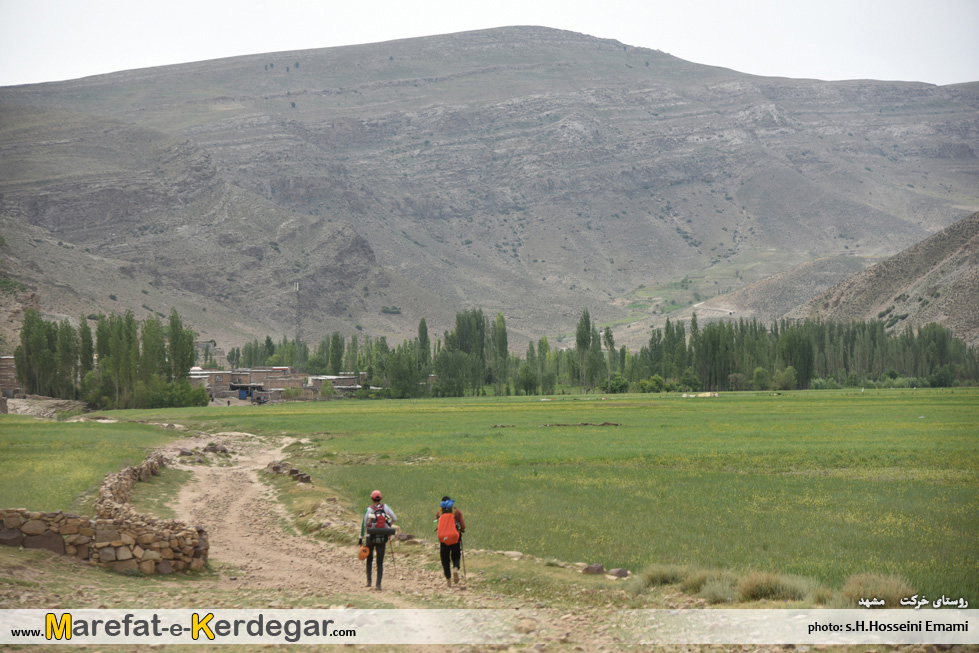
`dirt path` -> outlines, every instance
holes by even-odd
[[[220,570],[217,587],[226,590],[286,590],[306,596],[322,597],[326,608],[335,602],[335,596],[365,595],[376,601],[376,608],[428,608],[439,594],[444,608],[446,589],[440,574],[422,566],[435,558],[434,546],[430,555],[399,556],[396,565],[390,565],[390,555],[385,562],[384,592],[377,593],[367,590],[364,563],[357,560],[351,546],[341,546],[306,535],[293,534],[282,526],[292,521],[274,497],[274,491],[258,478],[270,461],[284,459],[283,450],[289,441],[273,447],[245,433],[220,433],[171,443],[164,450],[177,467],[193,471],[195,478],[180,491],[174,508],[180,520],[207,528],[210,539],[210,559]],[[533,617],[520,622],[527,640],[518,649],[536,651],[547,649],[593,652],[617,650],[623,648],[610,629],[595,626],[608,619],[608,613],[591,608],[570,613],[566,610],[536,610]],[[212,441],[222,443],[237,454],[234,464],[227,466],[208,466],[180,463],[179,449],[201,447]],[[476,586],[453,590],[449,601],[460,608],[502,608],[500,597],[484,596]],[[466,646],[463,650],[497,650]],[[518,601],[512,607],[530,607]],[[453,647],[436,648],[442,652]]]
[[[259,480],[259,475],[269,462],[283,458],[282,450],[287,443],[275,449],[243,434],[215,434],[206,438],[176,442],[166,448],[176,466],[192,471],[196,477],[181,490],[174,507],[179,519],[189,524],[203,525],[210,535],[210,561],[234,569],[216,581],[221,589],[286,589],[318,596],[367,592],[364,563],[356,559],[352,548],[289,532],[282,526],[291,520],[268,486]],[[435,593],[443,586],[431,571],[419,569],[401,556],[391,565],[390,544],[385,563],[384,591],[376,596],[390,607],[423,607],[418,598]],[[174,451],[182,447],[201,446],[204,441],[221,441],[238,455],[232,466],[208,466],[181,464]]]

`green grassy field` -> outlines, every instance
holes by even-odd
[[[68,423],[36,420],[31,418],[12,415],[0,415],[0,508],[25,508],[37,511],[72,511],[91,516],[94,499],[106,474],[118,472],[126,466],[140,464],[152,448],[172,439],[173,435],[154,426],[124,423]]]
[[[208,431],[230,430],[301,438],[289,449],[290,461],[355,505],[364,504],[371,489],[381,489],[407,532],[431,538],[436,501],[445,493],[456,498],[468,521],[467,547],[522,551],[543,557],[641,569],[652,564],[686,564],[719,569],[772,571],[805,576],[838,589],[849,575],[864,572],[903,575],[920,594],[979,598],[979,390],[949,391],[800,392],[774,396],[770,393],[726,393],[717,398],[683,398],[677,395],[634,395],[610,397],[498,398],[412,401],[345,401],[253,407],[119,412],[122,419],[179,422]]]

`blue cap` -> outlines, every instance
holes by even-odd
[[[454,504],[454,500],[450,499],[449,499],[442,501],[440,505],[442,509],[447,510],[451,510]]]

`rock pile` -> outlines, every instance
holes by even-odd
[[[272,461],[267,466],[265,471],[274,474],[281,474],[288,475],[300,483],[312,483],[310,475],[305,473],[283,461]]]
[[[161,520],[149,515],[140,515],[129,502],[134,484],[158,474],[165,461],[161,453],[150,457],[139,466],[126,468],[119,473],[107,475],[100,489],[95,505],[98,517],[94,519],[64,512],[34,512],[23,509],[2,510],[3,528],[0,532],[0,545],[45,549],[84,560],[120,572],[140,572],[147,575],[156,573],[165,574],[185,570],[202,570],[207,562],[209,547],[207,532],[201,527],[193,528],[174,520]]]

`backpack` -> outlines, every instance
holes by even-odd
[[[454,510],[442,513],[438,520],[437,533],[439,542],[450,546],[459,542],[460,536],[455,520]]]
[[[372,513],[368,518],[367,526],[370,527],[383,528],[387,527],[386,521],[387,517],[384,511],[385,507],[383,503],[376,506],[369,506],[368,510]]]

